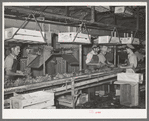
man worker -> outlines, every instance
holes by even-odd
[[[94,69],[98,67],[99,63],[99,56],[98,58],[99,47],[97,45],[93,45],[92,47],[92,51],[88,53],[86,59],[86,63],[89,69]]]
[[[10,77],[11,75],[11,77],[16,76],[23,76],[23,72],[17,70],[18,63],[17,56],[19,55],[20,51],[20,46],[18,45],[11,45],[10,50],[11,51],[9,55],[5,58],[4,66],[5,72],[6,75]]]
[[[103,45],[101,46],[100,47],[100,52],[98,56],[99,56],[99,62],[101,67],[106,66],[108,66],[113,67],[114,65],[108,61],[107,60],[105,56],[108,51],[108,47],[104,45]]]
[[[137,59],[137,58],[135,54],[134,55],[134,50],[135,50],[134,46],[130,44],[129,43],[126,47],[126,49],[128,56],[127,66],[120,66],[120,68],[131,69],[135,70],[136,66],[137,68],[137,62],[138,64]]]

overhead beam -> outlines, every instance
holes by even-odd
[[[87,24],[94,24],[99,26],[112,27],[112,28],[116,27],[120,29],[131,30],[131,31],[135,31],[135,29],[127,27],[121,26],[110,24],[106,24],[97,22],[93,22],[93,23],[89,21],[85,20],[81,20],[76,18],[69,17],[62,15],[53,14],[45,12],[37,11],[24,8],[19,7],[5,6],[6,8],[19,11],[23,12],[25,14],[38,14],[43,15],[47,17],[50,16],[55,17],[61,19],[68,19],[73,21],[82,22],[83,22]],[[138,30],[141,31],[145,31],[143,30]]]
[[[85,12],[87,13],[79,18],[81,20],[82,20],[87,16],[88,16],[89,13]]]
[[[38,20],[38,23],[52,24],[61,25],[66,26],[79,27],[80,26],[79,23],[65,23],[53,21],[47,20],[41,21],[43,20]],[[95,27],[90,25],[86,25],[87,28],[90,29],[103,30],[110,31],[113,29],[102,27]],[[26,20],[25,16],[24,18],[22,18],[13,16],[7,15],[5,15],[5,18],[17,20]],[[34,22],[36,21],[32,19],[28,19],[29,22]]]
[[[105,18],[109,18],[115,14],[111,14],[109,15],[103,16],[99,19],[96,21],[99,22]]]
[[[72,16],[76,14],[79,13],[84,9],[81,8],[79,9],[78,9],[71,13],[71,17]]]
[[[42,10],[40,11],[44,12],[48,7],[49,6],[46,6],[40,9]]]
[[[126,20],[122,22],[121,21],[120,25],[123,26],[123,24],[128,23],[135,22],[135,20]],[[135,30],[136,30],[136,29],[135,28]]]

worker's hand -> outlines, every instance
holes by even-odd
[[[21,74],[25,74],[21,71],[17,70],[16,73]]]
[[[124,66],[119,65],[119,68],[124,68]]]
[[[108,65],[111,67],[116,67],[112,64]]]
[[[22,76],[26,76],[26,74],[25,74],[21,71],[17,71],[19,70],[16,71],[17,75]]]
[[[100,67],[103,67],[107,65],[106,63],[100,63]]]

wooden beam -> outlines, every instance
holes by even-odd
[[[28,9],[19,7],[13,7],[7,6],[6,8],[18,11],[20,11],[25,14],[33,14],[31,13],[43,15],[46,17],[50,17],[48,16],[55,17],[61,19],[68,19],[74,21],[87,23],[85,24],[94,24],[99,26],[110,27],[112,28],[117,27],[118,29],[122,29],[126,30],[135,31],[135,29],[127,27],[121,26],[110,24],[106,24],[97,22],[93,22],[93,23],[89,21],[85,20],[81,20],[76,18],[68,17],[67,17],[63,15],[52,14],[50,13],[38,11]],[[143,31],[145,30],[141,30],[141,29],[138,31]]]
[[[77,10],[72,12],[71,15],[71,16],[75,16],[75,14],[77,14],[81,12],[82,11],[82,7],[81,9],[77,9]]]
[[[65,16],[69,16],[69,7],[67,6],[65,6]]]
[[[85,12],[87,13],[79,18],[80,19],[82,20],[89,15],[89,13]]]
[[[38,20],[39,23],[52,24],[61,25],[66,26],[79,27],[79,23],[65,23],[53,21],[47,20],[44,21]],[[112,29],[103,27],[96,27],[98,26],[94,27],[96,26],[87,25],[87,28],[90,29],[102,30],[111,31],[113,28]],[[26,20],[25,17],[20,17],[22,18],[13,16],[5,15],[5,18],[19,20]],[[36,22],[32,19],[27,20],[29,21],[32,22]]]
[[[43,13],[48,7],[49,6],[47,6],[43,7],[40,9]]]
[[[95,7],[93,6],[91,6],[91,22],[95,22]]]
[[[114,14],[108,14],[110,15],[106,15],[101,17],[96,21],[100,22],[102,19],[106,18],[110,18],[112,16],[113,18]]]

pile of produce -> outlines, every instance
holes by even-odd
[[[69,73],[59,74],[59,73],[54,77],[52,78],[55,79],[61,79],[71,77],[75,75],[73,73]]]
[[[112,70],[115,71],[120,69],[118,68],[112,68],[105,66],[104,67],[94,70],[95,69],[90,70],[88,69],[84,70],[84,72],[81,71],[77,73],[63,73],[65,74],[56,73],[58,74],[54,77],[50,77],[52,76],[47,74],[44,76],[39,76],[35,78],[31,77],[32,76],[28,76],[25,78],[19,78],[15,80],[12,80],[5,78],[4,84],[4,88],[7,88],[20,86],[32,84],[37,83],[48,81],[51,81],[53,79],[55,80],[67,78],[75,76],[80,76],[86,74],[84,75],[88,75],[92,73],[99,72],[107,72]]]
[[[64,78],[63,74],[59,74],[59,73],[52,79],[63,79]]]
[[[7,88],[20,86],[27,85],[35,83],[43,82],[44,81],[48,81],[52,80],[50,75],[46,74],[48,75],[43,76],[39,76],[35,78],[34,78],[30,76],[29,76],[26,78],[19,78],[15,80],[13,80],[5,79],[4,84],[4,88]]]

